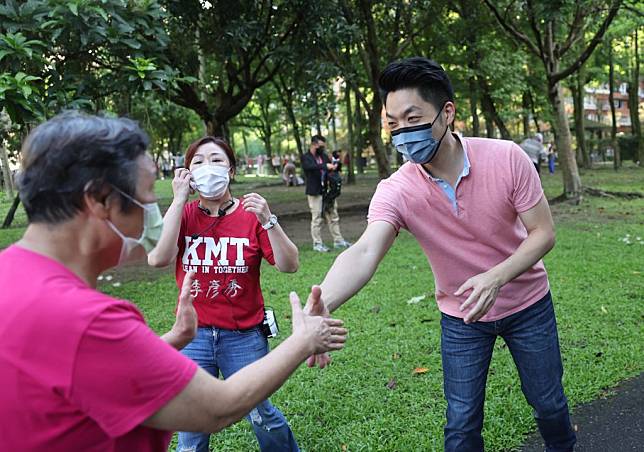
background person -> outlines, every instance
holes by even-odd
[[[327,172],[336,170],[337,165],[332,163],[326,153],[326,139],[319,135],[313,135],[309,151],[302,156],[302,167],[304,171],[306,180],[306,187],[305,191],[311,213],[311,234],[313,242],[313,250],[320,252],[328,252],[329,248],[323,243],[321,232],[322,222],[326,221],[336,249],[348,248],[352,244],[344,239],[340,230],[340,220],[337,210],[337,200],[327,209],[323,209],[323,196],[326,190],[326,178]]]

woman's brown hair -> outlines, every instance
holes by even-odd
[[[237,163],[235,153],[228,143],[223,138],[211,136],[205,136],[195,141],[188,146],[185,155],[185,168],[189,168],[189,167],[194,156],[198,149],[203,145],[208,143],[212,143],[223,149],[229,160],[231,168],[233,172],[233,176],[235,175]]]

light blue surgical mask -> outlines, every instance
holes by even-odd
[[[416,164],[424,164],[429,163],[435,158],[442,141],[449,127],[446,125],[445,130],[440,139],[436,140],[432,134],[432,127],[439,117],[443,109],[445,104],[443,104],[435,119],[430,123],[398,129],[392,132],[392,142],[398,151],[409,161]]]
[[[126,236],[110,221],[106,220],[111,229],[123,240],[118,266],[129,261],[133,251],[138,246],[142,246],[145,250],[147,254],[156,246],[160,238],[163,226],[163,218],[157,203],[141,203],[129,195],[114,187],[114,189],[129,199],[135,204],[143,209],[144,215],[144,228],[141,235],[138,239]]]

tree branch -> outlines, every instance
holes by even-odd
[[[555,49],[555,54],[557,58],[562,57],[581,36],[581,33],[583,21],[582,9],[578,2],[575,7],[575,16],[569,30],[569,34],[564,42],[561,47],[557,46]]]
[[[541,53],[538,47],[524,34],[518,31],[518,30],[514,24],[503,19],[500,14],[496,7],[488,0],[484,0],[485,3],[491,11],[497,20],[500,25],[512,36],[519,41],[525,44],[530,52],[540,57],[541,57]]]
[[[593,52],[596,47],[601,41],[610,24],[616,16],[622,1],[623,0],[615,0],[612,4],[607,16],[589,44],[579,57],[569,67],[549,76],[549,83],[553,85],[569,76],[581,67]]]

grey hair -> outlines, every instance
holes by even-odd
[[[110,185],[129,195],[134,196],[138,174],[136,159],[146,151],[149,141],[147,134],[133,121],[125,118],[112,118],[89,115],[73,111],[66,111],[40,125],[29,134],[22,148],[23,162],[18,184],[21,199],[30,222],[59,223],[70,219],[82,209],[84,195],[88,192],[98,197]],[[129,208],[130,200],[121,195],[121,208],[125,211]]]

